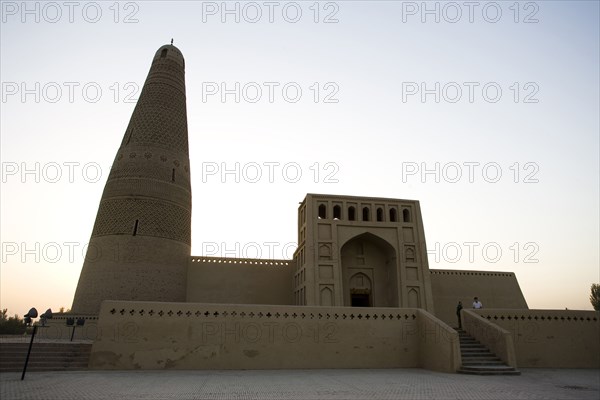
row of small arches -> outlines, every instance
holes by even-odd
[[[318,219],[328,219],[327,205],[321,203],[318,207]],[[349,206],[347,209],[347,219],[350,221],[357,221],[357,209],[353,206]],[[396,208],[390,208],[389,211],[388,218],[389,222],[400,222],[398,213]],[[376,210],[375,220],[378,222],[385,222],[385,213],[383,207],[378,207]],[[333,208],[333,220],[342,220],[342,207],[336,204]],[[370,207],[366,206],[362,208],[362,217],[361,221],[371,221],[371,212]],[[402,222],[408,223],[412,222],[411,217],[410,210],[405,207],[402,211]]]

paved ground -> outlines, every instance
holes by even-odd
[[[1,400],[18,399],[82,399],[279,399],[478,399],[600,399],[600,370],[524,369],[521,376],[507,376],[487,377],[439,373],[417,369],[396,369],[392,370],[314,370],[238,371],[130,371],[32,372],[27,374],[24,381],[20,381],[20,373],[0,373],[0,396]]]

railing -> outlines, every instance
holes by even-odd
[[[516,369],[517,365],[515,350],[511,332],[502,328],[490,321],[470,310],[463,309],[461,312],[462,325],[467,333],[487,347],[508,365]]]
[[[457,371],[461,365],[461,354],[459,338],[457,332],[442,321],[423,309],[418,309],[419,328],[421,332],[421,338],[420,353],[421,367],[432,370],[451,372]]]

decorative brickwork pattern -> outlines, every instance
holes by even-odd
[[[132,178],[137,177],[163,181],[175,184],[189,190],[191,189],[190,185],[189,172],[186,172],[180,169],[177,174],[177,178],[175,182],[172,182],[172,167],[167,164],[163,167],[154,163],[148,163],[148,165],[143,165],[146,163],[120,163],[111,169],[108,180],[109,183],[114,180],[124,178]]]
[[[140,199],[127,198],[105,200],[101,202],[92,237],[119,234],[132,234],[136,220],[139,221],[136,234],[159,237],[180,241],[191,245],[191,228],[189,222],[191,218],[190,211],[172,204],[159,201]]]
[[[183,84],[179,83],[179,74],[183,82],[183,71],[175,62],[167,59],[153,64],[152,68],[134,111],[124,137],[122,147],[131,144],[143,144],[167,148],[179,152],[188,153],[188,140],[185,89]],[[175,79],[170,79],[166,73],[175,75]]]
[[[493,313],[478,312],[479,315],[493,322],[498,320],[503,321],[519,320],[524,321],[549,321],[574,322],[578,321],[595,322],[599,320],[596,316],[584,315],[586,316],[578,315],[537,315],[529,313],[525,314],[519,313],[518,310],[513,314]]]
[[[178,301],[185,299],[185,280],[191,241],[191,196],[185,87],[184,59],[178,49],[168,45],[160,48],[154,57],[148,75],[116,156],[101,199],[88,250],[82,270],[72,308],[74,313],[97,314],[103,300],[135,300]],[[140,259],[137,242],[152,241],[156,257],[143,263],[130,261]],[[108,256],[112,249],[118,249],[116,257]],[[111,250],[104,247],[108,242]]]
[[[288,312],[284,311],[280,312],[265,312],[258,310],[253,311],[246,308],[236,311],[219,310],[218,308],[204,309],[199,309],[195,311],[183,311],[179,309],[166,307],[167,308],[153,309],[113,308],[109,311],[113,315],[120,315],[126,317],[133,316],[186,318],[201,318],[234,317],[253,319],[288,319],[333,320],[352,320],[356,319],[361,320],[386,320],[391,322],[403,320],[410,321],[417,319],[417,315],[413,312],[409,313],[405,313],[399,312],[396,308],[388,313],[366,312],[351,312],[351,308],[348,312],[305,312],[301,311],[295,312]]]

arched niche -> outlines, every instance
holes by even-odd
[[[350,306],[355,305],[379,307],[399,307],[397,254],[395,249],[383,239],[373,234],[367,232],[354,237],[343,244],[340,251],[341,259],[344,306]],[[360,286],[361,282],[368,282],[368,286],[364,284]]]

